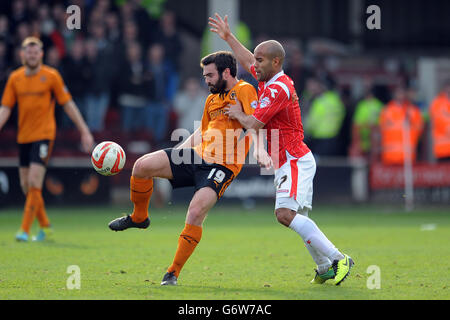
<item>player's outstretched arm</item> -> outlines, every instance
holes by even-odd
[[[2,129],[5,123],[6,123],[9,118],[11,114],[11,108],[5,106],[1,106],[0,109],[0,130]]]
[[[225,115],[227,115],[230,119],[234,119],[239,121],[242,126],[246,129],[249,129],[258,130],[264,127],[266,125],[265,124],[257,120],[254,116],[244,113],[242,107],[241,103],[237,100],[235,104],[231,104],[225,107],[224,110]]]
[[[251,74],[250,67],[255,63],[255,59],[252,53],[243,45],[239,41],[232,33],[229,26],[228,21],[228,17],[226,14],[223,19],[216,13],[214,18],[210,17],[208,24],[211,26],[210,31],[216,33],[225,41],[226,41],[234,53],[236,58],[243,67]]]
[[[69,117],[74,123],[77,128],[80,132],[81,136],[81,142],[83,151],[87,152],[91,151],[94,144],[94,140],[92,135],[79,110],[75,103],[71,100],[63,105],[64,110]]]

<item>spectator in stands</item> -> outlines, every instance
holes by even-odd
[[[312,78],[308,83],[308,90],[313,96],[309,113],[305,120],[305,137],[312,151],[319,156],[335,156],[340,154],[343,147],[339,137],[346,111],[343,103],[337,92],[328,88],[325,83],[316,78]]]
[[[122,31],[122,40],[119,47],[119,59],[120,59],[124,61],[126,60],[127,53],[126,53],[128,46],[135,43],[139,43],[142,48],[142,44],[140,41],[139,36],[139,32],[137,24],[134,21],[130,20],[126,20],[128,21],[123,22]]]
[[[420,109],[409,101],[406,86],[400,85],[395,90],[394,95],[394,99],[385,106],[380,115],[381,149],[381,159],[384,164],[389,165],[403,165],[406,159],[410,159],[413,163],[416,158],[418,141],[423,131],[424,121]]]
[[[450,78],[444,82],[444,86],[438,96],[431,103],[429,112],[431,124],[431,129],[433,145],[433,152],[434,158],[441,162],[446,162],[450,161]]]
[[[306,85],[307,79],[314,77],[313,71],[304,63],[303,53],[300,48],[294,47],[290,53],[289,58],[287,62],[286,73],[294,82],[295,89],[301,101],[303,100],[303,96]]]
[[[106,14],[105,21],[107,33],[107,38],[111,44],[112,43],[116,47],[120,41],[121,35],[119,20],[118,16],[116,12],[111,11]]]
[[[366,91],[363,99],[358,102],[352,121],[352,139],[349,154],[352,157],[362,157],[368,159],[370,158],[370,153],[372,149],[372,142],[375,138],[374,136],[378,131],[379,119],[381,111],[383,107],[383,103],[374,96],[373,86],[367,86],[365,90]]]
[[[86,55],[86,59],[90,73],[86,75],[88,80],[85,86],[86,98],[86,121],[91,131],[96,132],[102,131],[104,128],[104,121],[109,105],[111,83],[114,71],[114,67],[108,53],[104,50],[100,49],[97,41],[93,39],[88,39],[85,44]]]
[[[16,29],[15,30],[15,36],[13,40],[13,45],[15,48],[20,47],[21,44],[25,38],[27,38],[31,34],[29,25],[25,22],[22,22],[18,24]]]
[[[12,9],[11,14],[9,17],[10,24],[11,26],[11,30],[13,30],[17,29],[19,25],[23,23],[28,21],[29,16],[26,8],[26,4],[24,0],[16,0],[11,2],[12,7],[10,8]]]
[[[0,15],[0,41],[2,41],[6,47],[7,53],[9,52],[13,43],[12,33],[10,30],[8,17],[5,15]]]
[[[5,42],[1,40],[0,41],[0,88],[4,88],[5,85],[10,71],[8,63],[8,48]]]
[[[61,59],[65,56],[68,44],[65,37],[66,36],[70,38],[70,36],[74,36],[75,32],[67,29],[66,24],[66,16],[65,7],[61,4],[57,3],[53,5],[51,12],[51,17],[54,22],[54,29],[49,29],[50,33],[47,36],[52,40],[52,46],[55,46],[58,50],[59,55]]]
[[[147,128],[147,108],[149,104],[149,97],[151,85],[151,79],[148,79],[145,75],[144,65],[142,61],[142,48],[140,44],[136,42],[128,44],[127,51],[126,60],[121,67],[119,81],[119,94],[118,101],[121,108],[122,116],[122,125],[124,131],[129,132]]]
[[[90,68],[85,58],[85,45],[83,40],[79,39],[73,43],[68,55],[63,59],[62,66],[62,75],[66,82],[68,88],[72,95],[72,98],[79,108],[84,118],[86,119],[87,113],[86,98],[87,84],[89,80]],[[72,127],[72,123],[67,116],[63,115],[61,122],[62,128],[67,128]]]
[[[164,62],[171,71],[167,86],[167,98],[169,99],[169,103],[172,103],[179,86],[180,60],[181,55],[183,52],[183,45],[176,24],[176,15],[171,11],[164,11],[160,19],[160,31],[155,36],[154,43],[158,43],[162,45],[164,49]]]
[[[55,23],[51,16],[50,11],[50,9],[46,3],[40,5],[39,9],[37,12],[37,16],[36,20],[39,21],[39,30],[34,30],[35,33],[39,33],[41,41],[43,41],[44,45],[44,47],[49,47],[53,44],[49,36],[53,31],[55,28]]]
[[[48,48],[45,56],[45,64],[46,64],[60,71],[60,64],[61,62],[58,50],[56,47],[52,46],[53,47]]]
[[[170,103],[168,93],[169,87],[174,71],[171,64],[165,59],[165,54],[164,47],[160,44],[155,44],[148,48],[146,64],[146,76],[149,80],[152,86],[150,99],[148,107],[147,123],[148,128],[151,128],[155,140],[158,144],[166,137],[167,131]]]
[[[195,121],[201,121],[204,106],[204,102],[208,94],[203,89],[198,79],[193,77],[186,79],[184,87],[176,96],[174,102],[174,110],[176,111],[178,119],[178,127],[188,130],[191,133],[193,133],[195,129],[194,124]]]
[[[160,32],[156,36],[155,42],[160,43],[164,48],[165,56],[167,60],[174,66],[175,70],[179,70],[180,57],[182,53],[183,48],[179,33],[176,26],[176,18],[175,14],[171,11],[165,11],[162,15],[160,21]]]

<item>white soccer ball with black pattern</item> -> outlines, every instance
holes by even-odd
[[[118,174],[123,168],[125,164],[126,160],[126,156],[124,151],[122,147],[118,144],[114,142],[110,141],[105,141],[98,144],[94,149],[91,156],[91,161],[94,168],[99,174],[106,176],[112,176]]]

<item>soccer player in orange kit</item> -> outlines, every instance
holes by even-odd
[[[46,213],[44,201],[42,195],[42,188],[47,165],[52,149],[56,134],[56,122],[54,112],[56,98],[57,103],[63,106],[64,110],[77,127],[81,134],[82,147],[85,152],[89,152],[93,145],[94,139],[65,85],[61,76],[57,70],[43,64],[42,60],[44,52],[42,42],[37,37],[28,37],[22,42],[21,55],[23,66],[12,72],[6,84],[1,102],[0,113],[0,131],[10,116],[13,108],[17,103],[18,109],[18,129],[17,140],[19,147],[19,174],[21,186],[26,198],[21,229],[16,236],[17,241],[28,241],[32,222],[36,216],[41,228],[35,240],[41,241],[47,238],[52,231],[49,219]]]
[[[178,239],[178,245],[172,265],[168,267],[167,272],[164,276],[161,285],[176,285],[181,270],[193,252],[202,237],[203,224],[208,212],[221,197],[228,186],[239,173],[244,163],[249,146],[247,142],[248,132],[244,137],[242,125],[238,121],[229,119],[225,114],[224,110],[230,104],[239,102],[245,114],[252,114],[257,100],[256,91],[252,85],[236,78],[237,70],[237,62],[232,53],[219,51],[203,58],[201,64],[205,81],[209,88],[211,93],[206,100],[200,128],[179,146],[154,152],[143,156],[135,162],[130,181],[130,198],[134,205],[133,214],[110,221],[109,227],[115,231],[120,231],[130,228],[139,228],[144,229],[149,226],[148,209],[150,199],[153,189],[153,177],[168,179],[174,188],[194,186],[196,190],[190,203],[186,217],[185,226]],[[254,148],[255,157],[267,166],[271,166],[271,160],[261,143],[259,148]],[[253,139],[259,139],[254,134]]]

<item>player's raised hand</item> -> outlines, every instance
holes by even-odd
[[[227,41],[228,37],[231,35],[231,31],[228,22],[228,17],[226,14],[223,19],[221,18],[219,14],[215,13],[215,18],[209,17],[209,22],[207,23],[211,26],[210,31],[218,34],[223,40]]]

